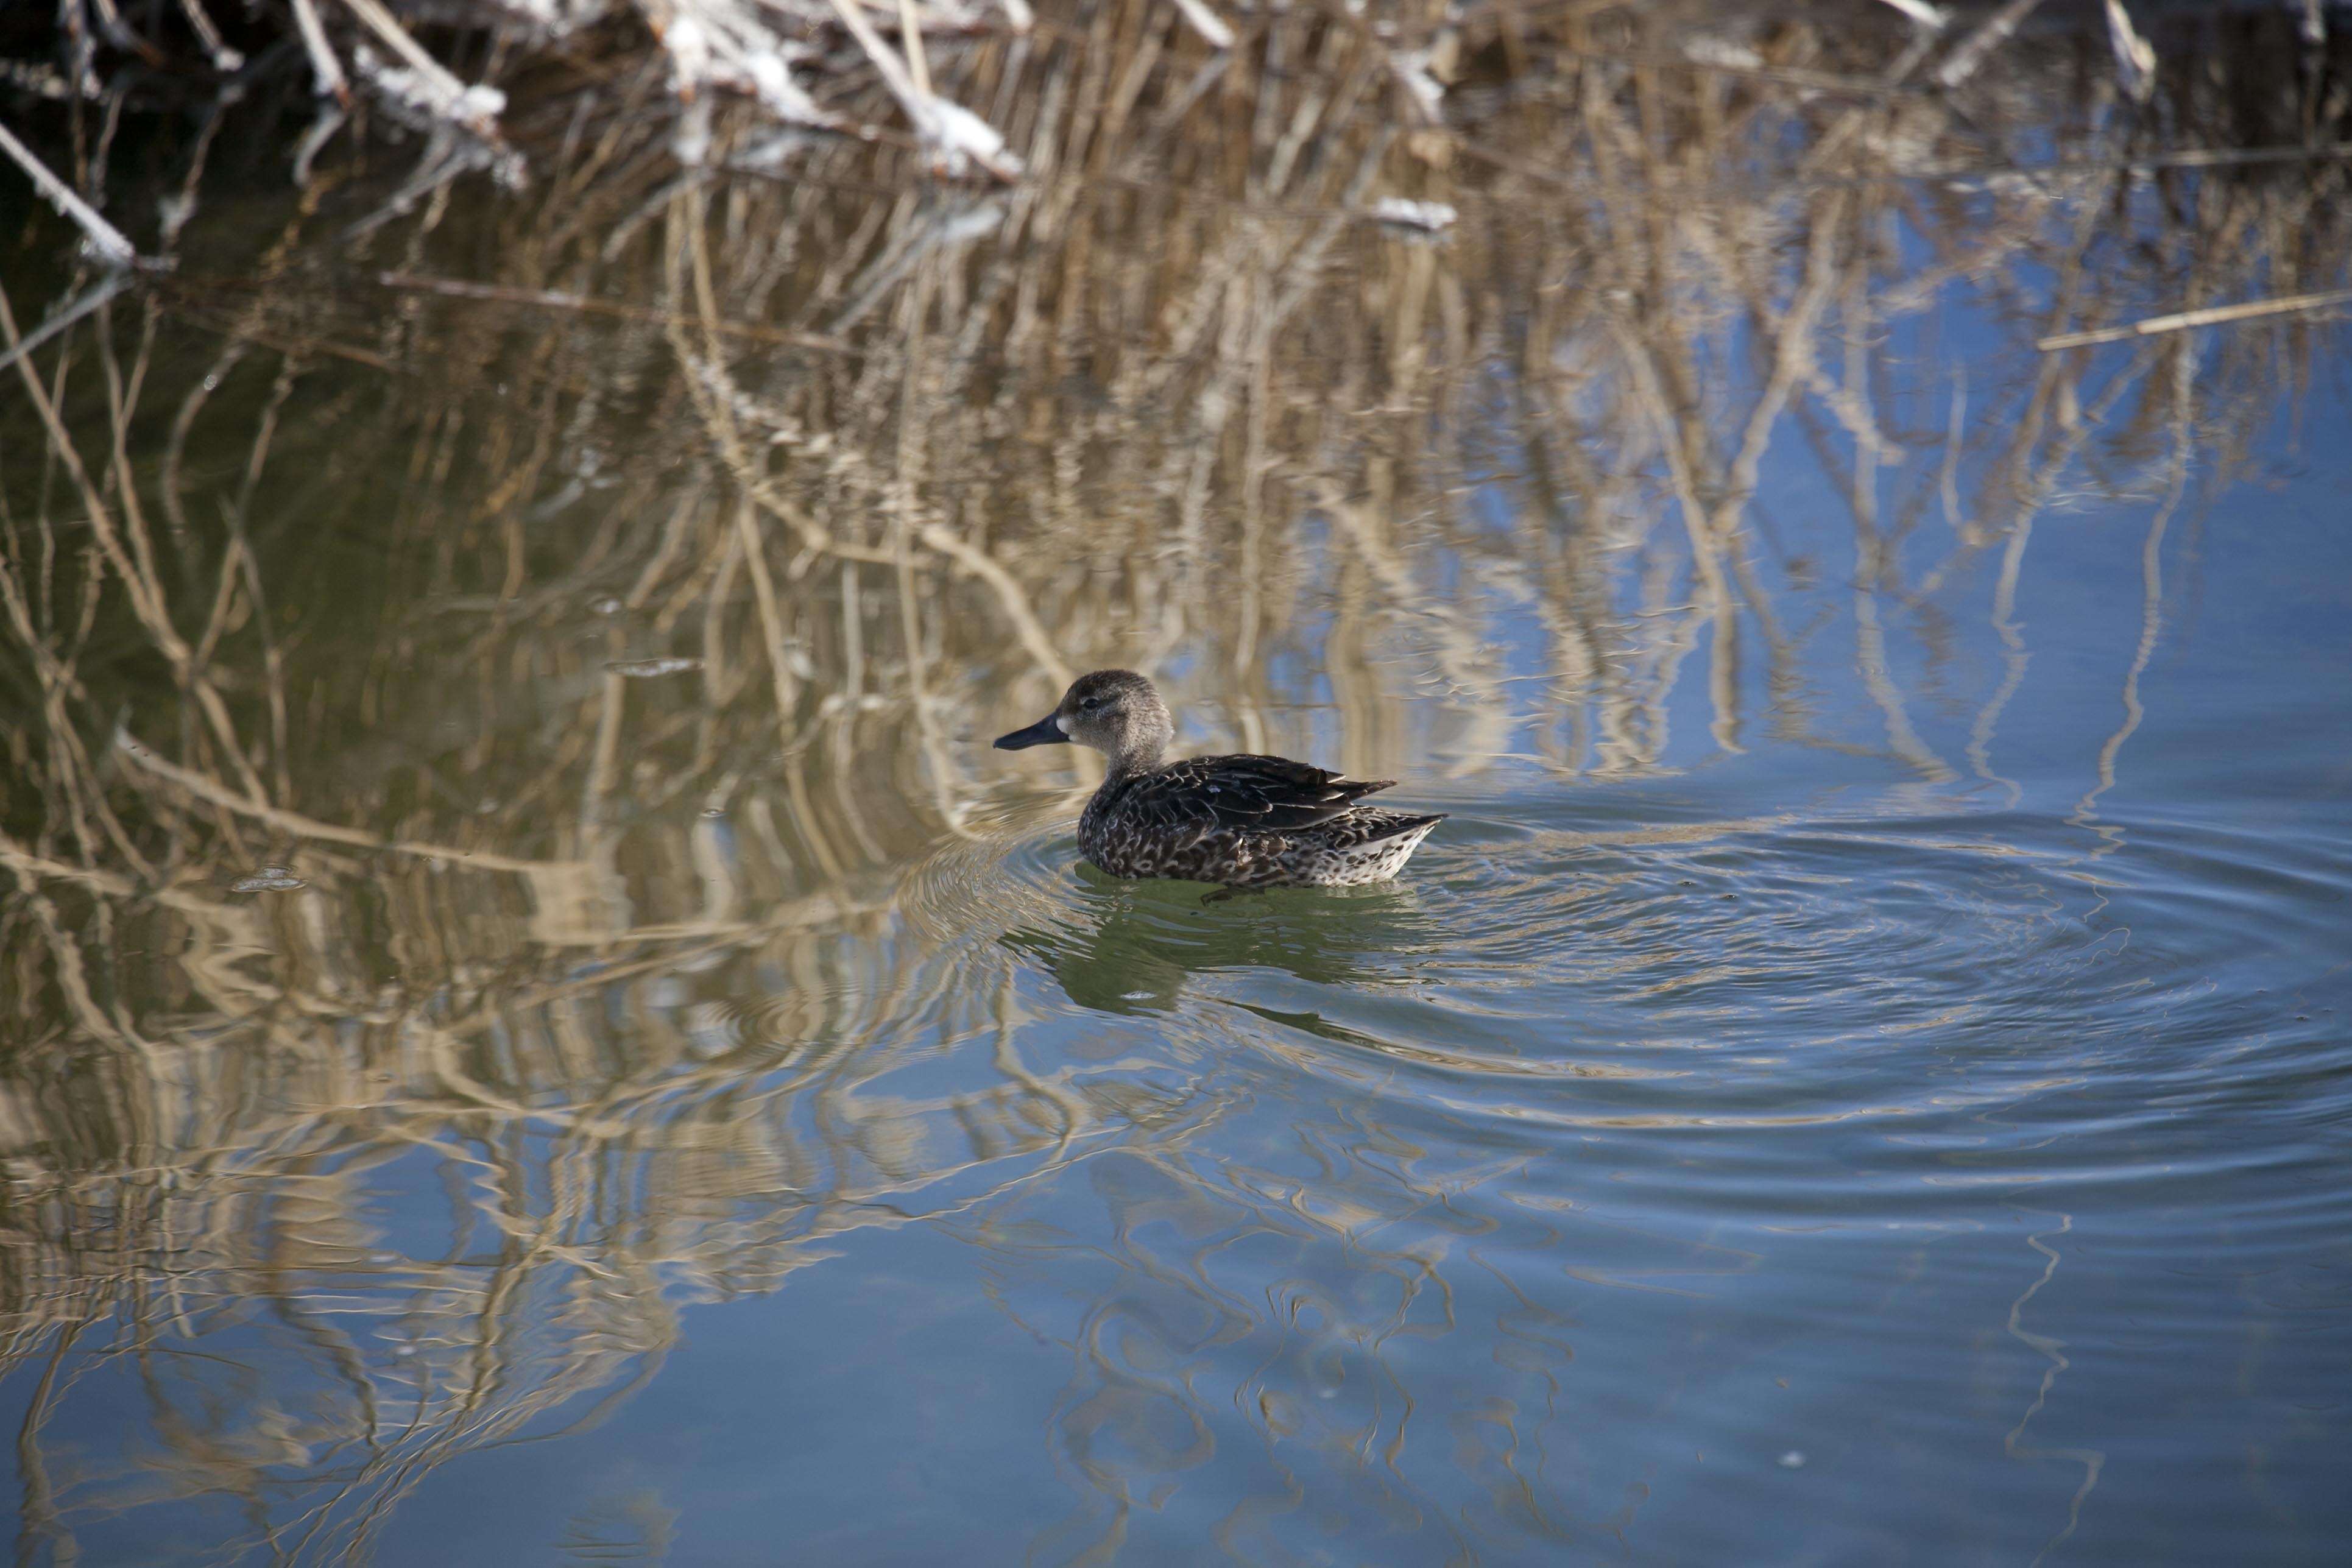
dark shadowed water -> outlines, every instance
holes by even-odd
[[[0,1422],[14,1430],[17,1562],[62,1563],[2314,1563],[2340,1561],[2352,1514],[2352,452],[2341,319],[2242,325],[2045,353],[2037,336],[2265,292],[2282,251],[2345,205],[2343,164],[2172,188],[2109,165],[2093,127],[2028,100],[1930,125],[1796,94],[1686,104],[1585,77],[1582,107],[1486,105],[1473,132],[1570,171],[1543,184],[1350,131],[1234,123],[1227,153],[1087,153],[1130,182],[974,197],[650,172],[599,206],[551,132],[531,193],[499,196],[476,175],[389,215],[400,158],[298,199],[270,130],[225,132],[175,284],[107,302],[0,389],[9,746],[0,952]],[[1076,861],[1087,758],[985,746],[1047,709],[1072,669],[1148,668],[1177,705],[1184,750],[1264,749],[1398,780],[1395,801],[1453,814],[1392,886],[1204,901],[1200,887],[1117,882]],[[2097,167],[2038,187],[1820,177],[1828,148],[1917,164],[2043,158],[2051,137]],[[1437,241],[1346,216],[1368,169],[1463,213]],[[18,331],[74,293],[60,229],[4,258]],[[386,285],[386,273],[619,300],[604,315]],[[177,153],[135,146],[167,193]]]

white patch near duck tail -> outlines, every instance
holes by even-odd
[[[1420,844],[1437,825],[1433,821],[1407,833],[1375,841],[1376,853],[1345,862],[1342,879],[1336,885],[1354,885],[1391,879],[1398,874]]]

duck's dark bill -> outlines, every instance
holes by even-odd
[[[996,739],[993,744],[996,749],[1019,750],[1043,744],[1067,743],[1068,738],[1060,728],[1056,715],[1050,714],[1032,726],[1008,733]]]

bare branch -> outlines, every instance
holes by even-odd
[[[139,259],[131,242],[50,171],[5,124],[0,124],[0,149],[23,168],[39,192],[52,205],[80,226],[94,252],[110,267],[129,268]]]

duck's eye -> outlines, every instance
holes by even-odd
[[[1090,712],[1098,710],[1101,706],[1101,699],[1094,697],[1090,697],[1081,700],[1079,706],[1082,710]]]

